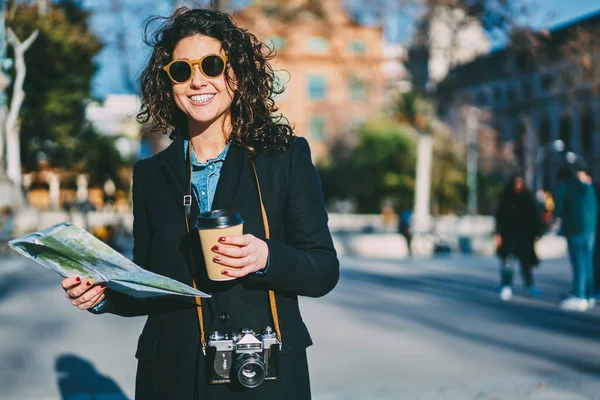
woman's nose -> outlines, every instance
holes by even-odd
[[[207,78],[204,76],[200,70],[199,65],[195,65],[193,67],[194,69],[194,73],[191,82],[191,86],[194,87],[201,87],[207,84]]]

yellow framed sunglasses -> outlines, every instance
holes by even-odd
[[[166,71],[170,79],[175,83],[183,84],[188,82],[193,79],[195,71],[194,65],[198,65],[200,71],[206,78],[213,79],[220,77],[224,72],[229,57],[216,54],[209,54],[197,60],[190,60],[184,59],[171,61],[171,62],[162,68]]]

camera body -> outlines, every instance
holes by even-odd
[[[250,388],[259,386],[263,381],[277,379],[279,367],[279,357],[280,343],[276,335],[269,326],[260,334],[256,334],[252,329],[243,329],[239,332],[235,332],[230,335],[223,335],[216,331],[211,334],[208,341],[207,353],[208,367],[208,378],[210,384],[223,384],[236,380],[243,386]]]

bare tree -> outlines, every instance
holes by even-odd
[[[35,30],[27,39],[21,42],[12,29],[7,28],[7,41],[13,47],[16,73],[11,102],[5,124],[6,139],[7,177],[19,186],[22,182],[20,150],[20,138],[19,115],[22,104],[25,97],[23,86],[26,74],[26,66],[24,58],[24,54],[37,38],[40,30]]]
[[[596,26],[581,26],[576,28],[574,34],[561,47],[559,51],[562,57],[580,67],[582,71],[582,85],[587,86],[592,89],[595,95],[600,94],[600,29]]]

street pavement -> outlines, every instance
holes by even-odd
[[[600,306],[583,314],[558,310],[557,304],[570,290],[570,268],[566,260],[545,261],[535,273],[542,296],[538,299],[528,299],[516,272],[514,300],[505,304],[498,299],[498,264],[494,258],[451,255],[446,257],[393,260],[341,257],[341,281],[332,293],[321,299],[301,298],[302,313],[315,343],[308,351],[314,400],[351,399],[557,399],[600,399]],[[135,345],[145,319],[119,317],[110,315],[96,316],[72,307],[64,297],[59,277],[22,257],[0,258],[0,399],[5,400],[113,400],[132,399],[135,374]]]

